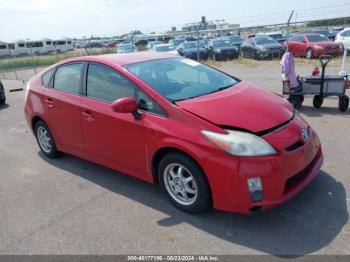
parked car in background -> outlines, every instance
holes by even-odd
[[[339,32],[336,36],[335,42],[340,44],[342,48],[350,51],[350,27],[348,27]]]
[[[182,43],[183,43],[187,40],[184,38],[177,38],[169,40],[169,44],[174,45],[172,46],[176,47]]]
[[[86,44],[84,48],[100,48],[104,46],[100,43],[96,41],[92,41],[87,43]]]
[[[175,47],[173,45],[169,44],[156,44],[158,45],[154,45],[152,49],[153,51],[158,52],[165,52],[174,51],[175,49]]]
[[[74,155],[151,183],[158,183],[166,196],[173,205],[186,212],[199,213],[211,208],[247,214],[255,210],[266,210],[289,200],[314,180],[319,173],[323,160],[322,147],[317,133],[292,106],[288,101],[280,96],[195,61],[167,53],[137,52],[126,54],[114,54],[66,59],[43,70],[28,82],[24,109],[26,121],[35,136],[43,156],[50,158],[59,157],[61,152]]]
[[[126,42],[122,43],[118,45],[117,46],[117,53],[125,53],[134,52],[138,51],[138,47],[137,49],[136,45],[132,45],[131,43],[124,43]]]
[[[5,90],[1,81],[0,82],[0,106],[4,104],[5,104],[6,100]]]
[[[241,46],[241,52],[243,57],[248,57],[256,59],[268,59],[276,57],[282,57],[285,51],[285,47],[281,44],[272,38],[271,37],[263,36],[258,36],[250,38],[249,38],[245,40],[245,41]]]
[[[233,46],[237,47],[239,52],[240,50],[241,45],[244,41],[244,38],[240,37],[242,36],[236,35],[231,35],[224,37],[221,39],[228,40],[229,43]]]
[[[209,58],[210,58],[214,60],[231,60],[235,58],[238,58],[239,54],[238,48],[237,47],[232,45],[229,41],[221,38],[216,38],[218,39],[213,39],[209,41],[207,48]]]
[[[335,40],[337,33],[338,32],[332,29],[314,29],[316,30],[311,30],[313,31],[309,33],[312,33],[321,34],[325,36],[329,39],[333,41]]]
[[[275,40],[280,43],[283,43],[286,39],[283,33],[279,32],[269,32],[271,33],[266,33],[265,36],[269,37]]]
[[[208,59],[208,50],[204,47],[203,46],[201,42],[199,42],[199,47],[197,41],[193,41],[191,42],[185,42],[179,45],[176,50],[180,55],[191,59],[195,59],[195,61],[198,57],[198,51],[199,53],[199,58],[204,60]]]
[[[162,41],[149,41],[146,47],[148,51],[149,50],[151,50],[154,48],[152,47],[159,44],[163,44],[163,42]]]
[[[316,58],[322,55],[328,55],[337,56],[342,55],[343,51],[339,43],[334,42],[329,40],[325,35],[319,34],[310,33],[308,34],[301,34],[291,37],[288,42],[288,48],[291,53],[295,56],[306,57],[307,59]]]

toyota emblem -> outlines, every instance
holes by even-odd
[[[303,128],[301,131],[301,135],[304,141],[305,141],[309,140],[310,136],[309,129],[307,128]]]

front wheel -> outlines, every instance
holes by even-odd
[[[159,165],[158,172],[158,178],[161,188],[166,194],[168,198],[174,206],[183,211],[190,213],[200,213],[209,209],[212,203],[211,199],[211,195],[208,183],[204,174],[200,167],[190,158],[185,155],[178,153],[171,153],[165,156],[164,156]]]
[[[309,48],[306,52],[305,56],[307,59],[311,59],[313,57],[313,53],[311,48]]]
[[[60,156],[61,152],[57,150],[56,144],[49,128],[46,123],[40,120],[35,124],[35,135],[39,146],[41,150],[44,155],[50,158],[56,158]]]

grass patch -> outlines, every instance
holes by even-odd
[[[82,49],[83,50],[70,52],[62,54],[44,55],[36,56],[14,57],[15,58],[1,59],[0,62],[0,70],[7,70],[23,68],[30,67],[40,67],[54,64],[60,61],[65,59],[70,58],[86,55],[86,52]],[[114,49],[102,48],[104,49],[91,50],[91,55],[97,55],[113,53]]]

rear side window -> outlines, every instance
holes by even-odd
[[[56,69],[52,69],[47,72],[43,74],[42,78],[42,82],[45,87],[51,87],[50,83],[55,70]]]
[[[87,81],[87,95],[88,97],[107,102],[112,102],[120,98],[129,96],[134,97],[135,89],[134,84],[124,77],[121,74],[114,70],[101,65],[95,64],[89,64],[88,70]]]
[[[54,87],[55,89],[74,94],[79,94],[81,80],[83,69],[83,63],[72,63],[74,64],[69,64],[61,66],[57,69],[54,79]]]

